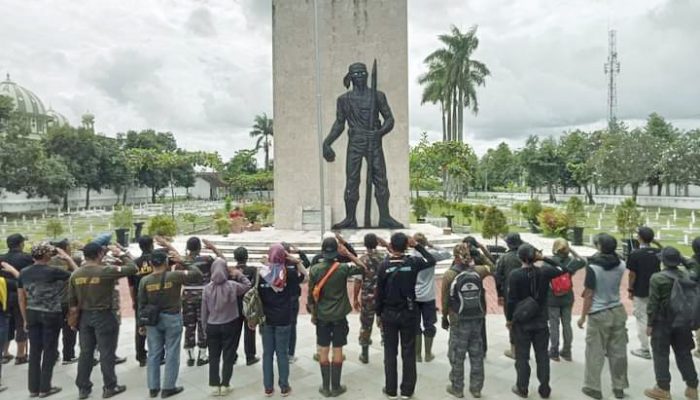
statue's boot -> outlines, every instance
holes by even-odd
[[[356,218],[356,214],[357,200],[345,200],[346,214],[346,218],[340,222],[332,226],[332,230],[353,229],[357,229],[358,227]]]
[[[396,229],[403,229],[404,225],[391,217],[389,210],[389,200],[388,196],[386,197],[378,197],[377,200],[380,217],[379,220],[379,228]]]

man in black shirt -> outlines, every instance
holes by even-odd
[[[138,242],[142,255],[134,260],[138,270],[137,274],[127,277],[130,290],[130,294],[132,301],[132,306],[136,314],[137,310],[138,298],[137,296],[140,280],[153,272],[153,267],[151,263],[151,256],[154,250],[154,241],[152,237],[145,235],[138,238]],[[138,333],[138,317],[135,317],[135,323],[136,327],[135,332],[135,341],[136,359],[139,363],[140,367],[145,367],[147,363],[146,336]]]
[[[640,348],[631,351],[631,354],[644,359],[652,359],[649,344],[649,338],[646,333],[647,325],[647,308],[649,293],[649,288],[651,276],[655,273],[660,271],[660,261],[658,257],[659,249],[650,247],[654,240],[654,232],[651,228],[645,227],[639,227],[637,234],[637,238],[640,244],[640,248],[633,251],[629,256],[627,264],[627,268],[629,271],[628,298],[633,301],[633,313],[637,322],[637,336],[640,343]]]
[[[400,336],[401,351],[403,368],[401,388],[401,398],[411,398],[414,392],[416,383],[416,360],[415,345],[418,313],[415,301],[415,288],[418,272],[435,266],[436,262],[432,254],[410,237],[400,232],[393,234],[390,241],[391,255],[388,261],[381,266],[378,273],[376,304],[376,312],[380,319],[384,334],[384,359],[386,384],[383,392],[390,398],[397,398],[397,359],[399,340]],[[420,253],[422,257],[411,257],[404,255],[408,247],[414,248]]]
[[[246,365],[249,366],[255,364],[260,360],[256,355],[256,345],[255,328],[251,328],[248,324],[243,312],[243,295],[238,300],[239,313],[240,317],[234,322],[234,336],[237,340],[234,344],[234,348],[238,349],[241,335],[240,332],[243,328],[244,346],[244,350],[246,358]],[[247,265],[248,257],[247,249],[243,247],[239,247],[234,250],[234,258],[237,264],[234,268],[240,270],[247,279],[254,285],[257,273],[257,267]],[[238,359],[237,351],[234,360]],[[230,276],[232,274],[230,266]]]
[[[3,350],[3,364],[8,362],[13,358],[8,352],[10,341],[15,339],[17,347],[17,354],[15,360],[15,365],[23,364],[28,362],[27,353],[27,333],[24,328],[24,321],[19,306],[17,294],[17,281],[12,275],[0,270],[0,275],[6,278],[8,287],[8,312],[10,317],[9,334]],[[5,255],[0,256],[0,261],[4,261],[11,265],[20,272],[25,268],[35,263],[30,255],[23,252],[25,237],[20,234],[11,234],[6,240],[8,251]]]
[[[540,383],[538,391],[542,398],[549,398],[551,391],[549,384],[550,376],[548,348],[549,341],[547,296],[550,280],[564,273],[562,269],[553,262],[543,258],[541,252],[528,244],[524,244],[519,247],[517,254],[522,263],[522,267],[513,271],[509,276],[508,295],[506,311],[507,327],[511,330],[515,344],[515,365],[517,376],[516,384],[512,389],[513,393],[523,398],[527,397],[531,369],[529,364],[530,348],[534,349],[537,366],[537,376]],[[539,261],[546,261],[549,265],[538,267],[533,264]],[[527,315],[523,312],[527,307],[533,311]]]
[[[506,303],[509,277],[512,271],[518,269],[522,266],[522,262],[519,258],[517,252],[519,248],[523,243],[518,233],[510,233],[504,239],[509,250],[499,258],[496,264],[496,271],[494,275],[498,298],[498,304],[504,308],[504,313],[507,313],[507,305]],[[515,358],[514,353],[515,346],[512,332],[509,333],[510,348],[504,351],[505,356],[511,358]]]
[[[299,312],[299,298],[301,295],[301,285],[308,274],[308,269],[311,265],[307,255],[294,246],[283,242],[282,244],[287,252],[291,254],[297,254],[302,262],[301,264],[289,263],[286,265],[287,271],[287,284],[290,288],[292,299],[292,323],[289,344],[289,361],[291,365],[296,362],[295,352],[297,337],[297,320]]]

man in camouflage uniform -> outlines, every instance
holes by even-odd
[[[359,360],[366,365],[369,361],[368,348],[372,343],[371,339],[372,329],[375,319],[375,296],[377,281],[377,272],[380,266],[386,257],[386,254],[377,250],[378,243],[387,246],[383,239],[378,239],[374,233],[369,233],[364,238],[364,244],[368,252],[361,257],[362,262],[367,266],[366,274],[361,278],[356,279],[353,294],[355,310],[360,309],[360,320],[361,326],[359,340],[362,350]],[[360,294],[361,301],[357,298]]]
[[[467,319],[460,316],[456,310],[450,308],[451,286],[456,277],[463,271],[471,271],[476,272],[481,280],[490,275],[489,266],[476,265],[470,254],[470,247],[468,243],[460,243],[453,249],[454,265],[443,274],[441,295],[442,325],[443,329],[449,330],[448,353],[451,369],[449,376],[450,383],[447,387],[447,392],[455,397],[464,398],[464,368],[466,355],[469,354],[470,374],[469,391],[473,397],[479,398],[484,384],[484,361],[485,353],[483,344],[482,327],[485,322],[484,318],[473,318]],[[483,295],[483,284],[480,289]]]
[[[210,271],[214,258],[208,255],[204,256],[200,255],[203,243],[206,248],[214,252],[217,257],[224,258],[223,254],[214,246],[206,240],[202,241],[197,237],[192,237],[188,239],[186,246],[187,250],[187,255],[183,261],[183,268],[186,269],[194,265],[202,272],[202,280],[201,284],[190,285],[190,284],[183,286],[182,303],[183,322],[185,327],[185,338],[184,347],[188,357],[187,366],[194,366],[195,362],[194,357],[194,348],[196,344],[199,349],[196,365],[200,366],[208,364],[208,357],[206,353],[207,347],[206,335],[202,324],[201,315],[202,292],[204,287],[210,282]],[[170,249],[171,245],[159,237],[158,240],[159,244]]]

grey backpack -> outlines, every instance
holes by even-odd
[[[700,329],[700,286],[685,273],[675,273],[666,270],[661,273],[674,280],[669,303],[669,308],[672,326],[674,328],[686,328],[692,330]]]

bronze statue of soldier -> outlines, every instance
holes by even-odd
[[[323,155],[326,161],[331,162],[335,161],[335,153],[331,146],[341,135],[347,122],[349,128],[346,164],[346,184],[344,194],[346,213],[345,219],[334,225],[332,229],[357,229],[358,225],[356,215],[363,158],[367,163],[367,196],[365,207],[365,227],[369,229],[370,221],[371,189],[374,185],[379,214],[378,228],[400,229],[404,227],[401,223],[392,218],[389,211],[389,200],[390,196],[382,144],[382,138],[394,128],[394,118],[384,93],[377,90],[376,79],[376,60],[372,72],[372,88],[368,87],[368,73],[366,65],[362,63],[351,64],[343,82],[347,89],[352,82],[353,88],[337,98],[336,120],[323,143]],[[378,118],[380,113],[383,121]]]

